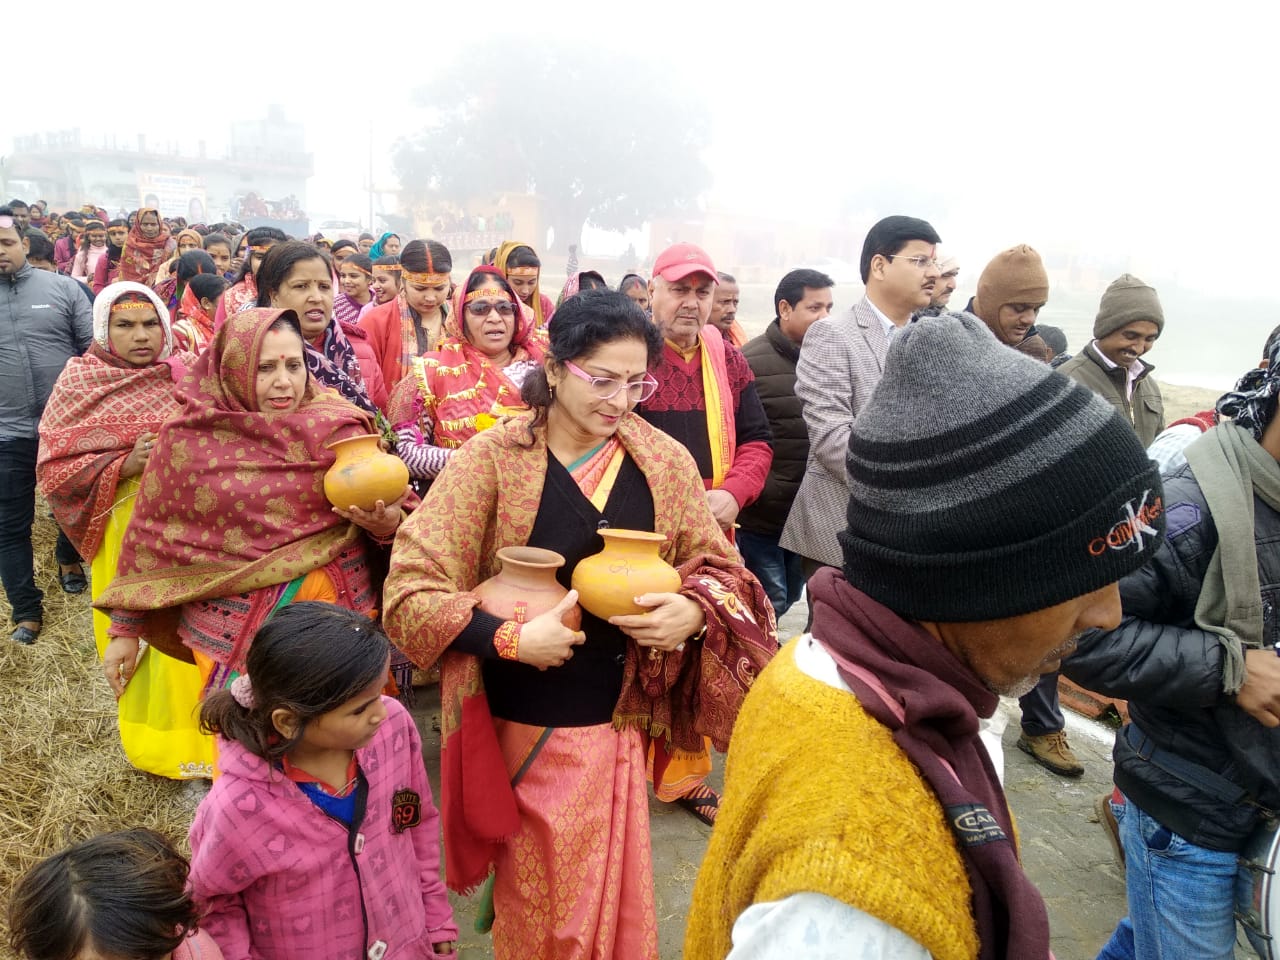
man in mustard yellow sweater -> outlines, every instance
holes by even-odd
[[[901,329],[889,351],[882,381],[855,423],[846,457],[851,495],[842,546],[843,573],[830,568],[809,581],[814,628],[784,648],[757,680],[739,715],[728,755],[723,804],[694,892],[684,951],[685,960],[808,960],[865,955],[906,960],[1048,960],[1050,931],[1043,901],[1020,867],[1012,819],[993,763],[979,738],[979,722],[997,709],[999,695],[1022,695],[1071,651],[1080,633],[1120,623],[1119,579],[1148,561],[1163,534],[1160,478],[1124,418],[1089,390],[1000,344],[975,317],[945,315]]]

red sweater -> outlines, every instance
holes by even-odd
[[[670,344],[665,344],[661,359],[651,370],[660,387],[650,399],[635,409],[639,415],[683,444],[693,455],[706,486],[711,487],[712,463],[701,369],[701,350],[686,361]],[[771,433],[763,406],[757,392],[752,371],[741,351],[725,342],[726,364],[731,389],[736,431],[736,452],[721,488],[733,496],[742,509],[758,498],[764,487],[772,461]]]

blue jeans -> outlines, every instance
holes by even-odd
[[[774,609],[776,619],[780,620],[787,611],[800,597],[805,583],[800,556],[779,546],[779,536],[754,533],[739,528],[736,537],[737,545],[744,559],[744,564],[760,581]]]
[[[35,469],[38,447],[37,438],[0,439],[0,565],[0,579],[11,607],[13,622],[42,621],[42,592],[35,584],[31,535],[34,522],[36,482]],[[58,563],[70,565],[80,560],[76,550],[59,530],[55,551]]]
[[[1126,862],[1126,882],[1129,916],[1123,919],[1096,960],[1233,960],[1236,936],[1235,899],[1242,872],[1236,853],[1211,850],[1193,844],[1168,829],[1130,802],[1111,805],[1119,823]]]

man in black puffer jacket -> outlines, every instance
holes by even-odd
[[[740,513],[737,543],[748,569],[761,581],[779,619],[799,598],[805,584],[800,556],[781,547],[778,542],[807,465],[809,442],[800,399],[795,395],[796,367],[805,333],[814,322],[831,314],[833,279],[813,269],[795,269],[782,278],[774,295],[776,317],[764,333],[745,344],[743,352],[755,376],[756,388],[766,412],[773,438],[773,460],[759,499]]]
[[[1113,804],[1125,850],[1129,911],[1098,960],[1152,956],[1231,959],[1235,939],[1234,900],[1240,853],[1255,828],[1280,807],[1280,661],[1280,429],[1276,413],[1280,384],[1280,347],[1273,346],[1267,367],[1252,371],[1218,404],[1218,413],[1231,418],[1186,447],[1187,464],[1164,480],[1164,503],[1152,499],[1147,511],[1165,511],[1167,536],[1150,563],[1120,582],[1125,619],[1115,631],[1084,636],[1062,672],[1088,688],[1128,699],[1131,722],[1118,733],[1114,750],[1115,782],[1127,802]],[[1146,534],[1141,512],[1095,547],[1104,551]]]

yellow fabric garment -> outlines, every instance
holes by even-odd
[[[117,705],[118,723],[122,746],[130,762],[139,769],[175,780],[212,776],[214,752],[212,739],[198,731],[198,710],[203,683],[197,666],[176,660],[148,646]],[[114,577],[124,534],[133,511],[139,478],[122,479],[116,487],[115,504],[106,523],[100,545],[91,562],[92,598],[98,597]],[[109,642],[110,616],[95,608],[92,612],[95,643],[101,658]]]
[[[886,729],[868,715],[853,695],[805,675],[795,663],[796,642],[789,643],[759,676],[739,713],[726,763],[726,783],[722,806],[694,890],[683,953],[685,960],[721,960],[729,953],[733,922],[752,903],[777,901],[799,892],[818,892],[856,907],[905,933],[930,951],[935,960],[971,960],[978,956],[978,935],[970,907],[971,889],[962,859],[934,794]]]
[[[593,506],[599,511],[603,511],[615,484],[626,455],[625,449],[619,444],[610,460],[605,472],[596,489],[589,498]]]
[[[699,344],[702,354],[700,367],[704,392],[708,438],[712,463],[711,489],[720,488],[731,465],[724,433],[724,419],[721,413],[723,401],[718,380],[705,343],[700,336]]]

